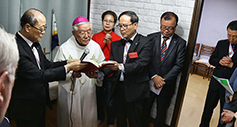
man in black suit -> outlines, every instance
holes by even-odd
[[[221,78],[225,78],[229,79],[235,69],[237,65],[237,55],[235,54],[236,50],[237,38],[237,32],[236,34],[237,28],[237,21],[233,21],[228,24],[227,29],[227,35],[228,39],[218,41],[218,42],[215,49],[210,58],[209,61],[210,64],[215,66],[215,68],[213,72],[213,76],[214,75]],[[220,100],[220,112],[222,112],[223,107],[225,100],[225,90],[217,80],[212,77],[210,82],[208,91],[204,108],[200,125],[200,127],[209,127],[209,123],[214,109],[217,105],[219,100]],[[219,125],[220,127],[220,121],[219,123],[218,127]]]
[[[17,126],[22,127],[45,127],[45,103],[51,108],[50,100],[49,95],[49,89],[48,82],[59,80],[65,80],[67,72],[72,70],[77,71],[85,66],[78,60],[74,60],[58,62],[52,62],[48,61],[43,53],[39,42],[43,36],[47,27],[46,26],[46,19],[44,15],[39,10],[35,9],[30,9],[25,12],[21,18],[21,30],[16,33],[16,39],[20,56],[20,59],[18,63],[18,67],[16,73],[16,78],[15,83],[13,89],[12,96],[9,108],[9,115],[15,119]]]
[[[152,55],[152,45],[147,38],[141,35],[136,32],[138,25],[138,17],[135,12],[131,11],[125,11],[119,15],[119,22],[118,27],[123,38],[119,41],[112,42],[111,47],[111,55],[110,60],[114,61],[115,65],[106,66],[109,67],[103,70],[106,78],[112,71],[113,73],[112,85],[111,92],[113,97],[114,97],[116,113],[117,123],[117,127],[126,127],[127,123],[126,119],[128,118],[129,126],[132,127],[143,127],[141,122],[143,105],[144,99],[149,97],[149,85],[148,66],[150,62]]]
[[[15,75],[15,71],[17,67],[17,65],[19,58],[19,54],[16,43],[15,36],[8,33],[1,28],[0,29],[0,127],[10,127],[10,125],[8,119],[5,117],[4,116],[6,112],[10,101],[12,89],[14,84]]]
[[[154,127],[164,127],[165,125],[167,110],[170,104],[173,95],[175,91],[177,77],[180,73],[182,69],[184,63],[186,50],[186,41],[174,33],[178,22],[178,17],[175,13],[171,12],[166,12],[161,15],[160,21],[160,32],[154,33],[147,36],[151,38],[154,43],[152,62],[150,70],[150,76],[152,80],[152,85],[149,87],[155,87],[155,89],[162,89],[158,95],[153,92],[150,93],[151,97],[146,100],[144,110],[143,121],[144,127],[148,127],[149,125],[150,114],[151,108],[155,98],[157,103],[157,116],[155,120]]]

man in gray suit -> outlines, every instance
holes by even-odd
[[[175,91],[176,81],[177,77],[181,71],[184,63],[186,50],[186,41],[174,33],[178,22],[178,17],[175,13],[171,12],[166,12],[161,15],[160,21],[160,31],[149,35],[148,36],[152,41],[154,43],[152,63],[151,64],[150,73],[149,73],[153,83],[150,87],[155,87],[155,89],[161,89],[159,95],[155,94],[156,93],[151,92],[151,98],[147,99],[145,104],[144,111],[143,126],[148,127],[149,125],[150,111],[155,98],[157,103],[157,116],[154,125],[156,127],[164,127],[165,125],[167,110],[170,104],[173,95]]]

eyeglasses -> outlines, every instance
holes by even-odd
[[[104,22],[112,24],[113,22],[114,24],[114,21],[105,19],[104,21],[103,19]]]
[[[129,26],[134,24],[132,23],[128,25],[122,24],[124,25],[118,24],[117,26],[119,29],[124,28],[122,29],[127,29],[128,27]]]
[[[89,36],[90,34],[91,36],[92,30],[90,29],[86,31],[78,31],[77,33],[81,36],[87,35],[86,34],[86,32]]]
[[[46,31],[47,27],[48,26],[46,26],[41,29],[38,28],[30,24],[30,26],[32,26],[34,28],[38,30],[42,33],[45,31]]]
[[[170,26],[168,27],[164,25],[162,25],[159,27],[163,30],[169,30],[170,31],[175,29],[175,27],[174,26]]]
[[[232,35],[228,34],[229,39],[230,38],[237,39],[237,35]]]

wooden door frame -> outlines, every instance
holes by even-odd
[[[203,6],[204,0],[195,0],[194,8],[193,13],[191,25],[189,35],[187,47],[186,59],[185,60],[184,67],[182,71],[182,74],[179,87],[178,89],[177,98],[175,104],[174,110],[171,122],[171,127],[177,127],[180,116],[181,111],[184,98],[185,93],[188,80],[189,76],[190,69],[195,46],[198,32],[201,17]]]

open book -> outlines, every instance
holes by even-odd
[[[100,63],[98,63],[92,60],[84,60],[80,62],[84,63],[88,63],[87,67],[84,68],[80,71],[84,72],[89,71],[94,71],[98,69],[101,69],[107,65],[113,65],[114,63],[110,61],[104,61]]]
[[[213,77],[226,89],[232,96],[234,93],[234,92],[231,86],[230,85],[229,80],[224,78],[220,78],[213,75]]]

